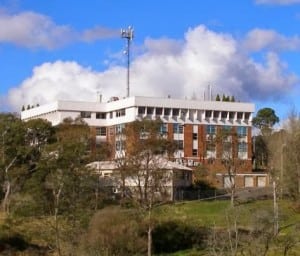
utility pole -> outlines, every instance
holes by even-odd
[[[126,39],[127,41],[126,49],[124,52],[127,56],[127,97],[131,96],[130,95],[130,44],[133,39],[134,35],[134,31],[132,27],[130,26],[129,25],[128,29],[121,29],[121,38]]]

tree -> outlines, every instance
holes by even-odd
[[[27,193],[33,197],[33,202],[42,203],[38,206],[39,214],[50,215],[52,220],[51,225],[53,233],[55,247],[58,255],[63,255],[62,242],[68,241],[71,248],[71,253],[73,253],[78,241],[78,234],[81,230],[86,219],[94,208],[93,199],[96,184],[95,178],[86,167],[87,162],[89,158],[88,152],[90,139],[90,131],[88,126],[79,120],[68,120],[56,128],[55,138],[53,142],[44,146],[41,152],[41,156],[34,173],[31,178],[27,180],[25,188]],[[43,141],[43,132],[39,137],[39,141]],[[36,136],[31,137],[29,138],[36,138]]]
[[[170,141],[160,132],[162,123],[159,121],[144,120],[142,121],[137,121],[126,125],[124,133],[126,140],[126,149],[124,157],[117,160],[120,164],[120,172],[123,177],[123,186],[126,186],[126,179],[131,185],[131,190],[133,184],[132,199],[133,203],[137,206],[140,211],[148,214],[148,232],[148,255],[152,255],[152,232],[153,228],[152,211],[155,206],[164,202],[169,201],[168,192],[166,186],[170,179],[170,175],[164,170],[165,160],[175,149],[174,143]]]
[[[233,207],[234,206],[234,202],[236,189],[235,179],[236,175],[237,174],[239,169],[242,165],[243,164],[243,160],[239,158],[238,153],[238,137],[236,132],[233,127],[223,127],[223,128],[218,134],[216,138],[216,142],[221,145],[222,149],[220,159],[221,157],[222,164],[225,168],[226,173],[229,180],[228,179],[228,184],[224,184],[228,187],[227,188],[229,191],[231,199],[231,206]]]
[[[271,132],[274,125],[279,122],[279,118],[276,114],[274,110],[271,108],[263,108],[258,111],[256,117],[253,118],[252,122],[254,127],[259,128],[262,134],[263,135],[269,135]]]
[[[282,153],[282,164],[281,168],[284,187],[286,188],[286,192],[288,193],[290,197],[299,202],[300,202],[300,153],[299,155],[300,149],[300,117],[296,112],[292,112],[289,117],[285,130],[286,132],[285,139],[285,143],[281,145],[282,150],[281,155]]]
[[[25,151],[25,141],[24,143],[25,130],[23,125],[21,121],[17,117],[12,114],[0,114],[0,126],[1,142],[0,147],[1,157],[0,161],[1,177],[1,182],[3,189],[3,193],[1,196],[2,203],[1,201],[2,210],[9,214],[9,202],[10,196],[12,189],[13,184],[19,172],[23,170],[21,167],[24,160],[26,156]]]
[[[221,100],[219,94],[218,93],[215,100],[217,101],[220,101]]]

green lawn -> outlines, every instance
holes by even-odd
[[[165,205],[156,210],[156,217],[161,222],[169,220],[177,221],[183,221],[193,225],[211,227],[226,228],[230,220],[230,215],[232,218],[232,209],[229,201],[223,200],[225,201],[211,201],[207,202],[203,201],[198,201],[184,202],[171,205]],[[273,200],[261,200],[242,204],[235,206],[234,212],[236,213],[239,227],[243,228],[250,229],[256,218],[264,214],[268,214],[267,216],[273,217]],[[288,234],[289,230],[293,224],[300,223],[300,213],[297,213],[293,208],[293,202],[287,200],[279,201],[279,222],[280,236]],[[205,255],[205,254],[195,250],[189,250],[168,254],[171,256],[182,256]],[[270,252],[268,255],[283,255]]]

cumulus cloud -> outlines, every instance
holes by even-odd
[[[256,3],[259,4],[268,4],[283,5],[297,4],[300,3],[300,0],[256,0]]]
[[[256,100],[277,99],[284,98],[298,81],[298,77],[288,71],[288,68],[274,51],[267,52],[262,62],[255,61],[248,52],[241,48],[240,43],[229,34],[218,33],[210,30],[203,25],[187,30],[183,40],[179,41],[164,38],[160,39],[146,39],[143,48],[146,49],[131,61],[131,79],[130,83],[131,95],[162,96],[170,95],[175,98],[188,98],[195,96],[201,100],[209,83],[212,87],[214,95],[221,94],[234,95],[237,100]],[[126,68],[118,65],[111,65],[107,70],[100,72],[87,67],[82,67],[78,63],[57,61],[53,63],[46,63],[34,68],[32,76],[10,91],[8,98],[11,105],[17,109],[23,104],[41,104],[51,101],[61,99],[92,101],[96,99],[97,90],[103,94],[104,99],[114,96],[122,97],[126,95]]]
[[[58,25],[53,22],[52,19],[47,16],[33,12],[24,12],[13,14],[7,13],[4,9],[0,13],[0,43],[9,43],[28,48],[42,48],[51,49],[59,47],[71,42],[78,41],[92,41],[100,39],[118,36],[118,31],[113,29],[97,27],[83,31],[77,31],[66,25]]]
[[[282,50],[299,50],[300,48],[300,38],[299,36],[289,37],[284,36],[280,34],[273,30],[261,29],[257,28],[250,31],[247,35],[245,39],[243,44],[244,44],[245,49],[252,51],[259,51],[264,49],[268,49],[277,51]]]

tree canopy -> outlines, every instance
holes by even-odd
[[[256,117],[253,118],[252,122],[254,127],[255,127],[261,130],[262,134],[263,133],[272,129],[274,125],[280,121],[278,116],[276,115],[275,110],[274,110],[271,108],[263,108],[258,111]]]

